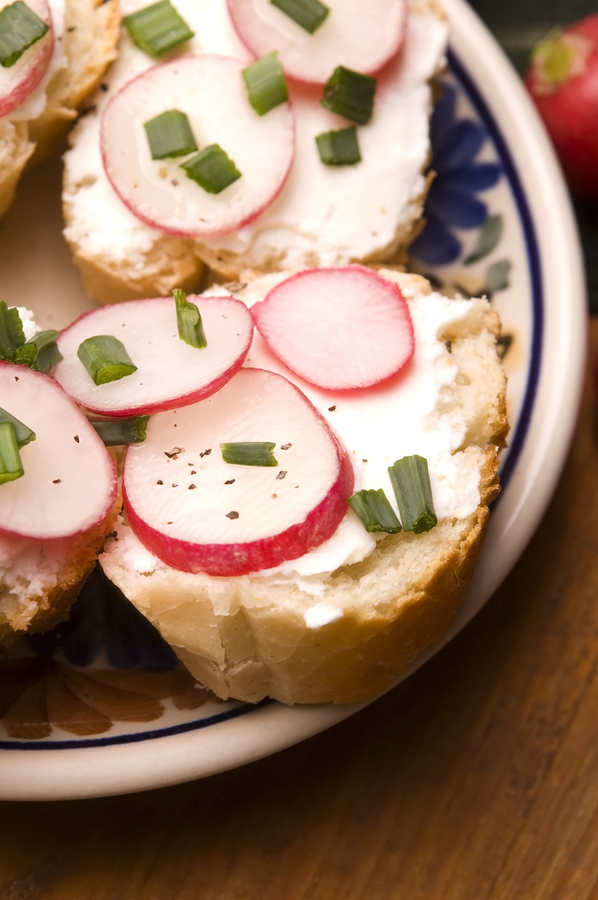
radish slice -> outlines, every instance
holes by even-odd
[[[179,337],[174,298],[160,298],[130,301],[96,309],[83,315],[62,332],[57,342],[64,359],[52,370],[52,375],[79,404],[93,413],[116,416],[127,416],[148,414],[194,403],[220,389],[241,366],[247,354],[252,340],[253,324],[250,312],[242,302],[231,297],[199,297],[190,294],[187,299],[199,308],[208,345],[202,349],[193,348]],[[77,356],[78,347],[84,340],[97,335],[113,335],[123,343],[137,371],[119,380],[97,386]]]
[[[69,537],[89,530],[107,515],[116,499],[117,479],[114,462],[93,428],[74,403],[51,378],[24,367],[0,362],[0,405],[35,432],[37,438],[19,450],[25,474],[16,480],[0,484],[0,532],[41,540]]]
[[[7,68],[0,66],[0,117],[8,115],[21,104],[38,85],[47,69],[52,55],[54,44],[54,37],[51,14],[47,0],[26,0],[26,5],[51,28],[45,35],[25,51],[19,59],[11,66]],[[0,10],[12,4],[15,0],[0,0]]]
[[[279,375],[261,369],[243,368],[221,391],[197,405],[153,416],[149,422],[146,442],[128,449],[125,461],[123,481],[128,521],[143,545],[170,566],[183,571],[225,576],[259,571],[299,557],[331,537],[347,511],[346,499],[353,491],[353,470],[347,454],[318,412],[295,386]],[[274,455],[279,466],[266,467],[226,464],[222,458],[220,442],[275,441]]]
[[[256,57],[261,57],[274,50],[278,50],[278,57],[286,74],[300,81],[324,84],[339,65],[367,74],[376,72],[399,51],[405,36],[408,9],[406,0],[327,0],[326,5],[331,10],[322,25],[312,34],[305,30],[268,0],[227,0],[231,18],[240,38]]]
[[[100,141],[104,167],[115,191],[136,216],[149,225],[175,235],[200,238],[230,232],[252,221],[280,192],[291,166],[294,153],[294,118],[289,104],[285,103],[261,117],[250,106],[242,74],[245,64],[232,58],[213,56],[185,56],[149,69],[126,84],[107,105],[102,117]],[[216,143],[236,165],[242,176],[218,194],[210,194],[188,177],[180,166],[184,158],[152,160],[144,127],[145,122],[170,109],[176,109],[186,114],[200,151]]]
[[[409,362],[415,350],[414,331],[408,306],[398,286],[382,278],[376,272],[361,266],[354,265],[342,268],[305,270],[280,283],[251,309],[256,326],[272,351],[294,372],[309,382],[322,388],[342,390],[368,387],[395,375]]]

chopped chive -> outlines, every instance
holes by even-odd
[[[261,116],[288,100],[288,90],[283,70],[275,51],[258,60],[241,71],[247,89],[249,101],[254,110]]]
[[[271,4],[275,6],[293,20],[301,27],[312,35],[320,27],[327,17],[330,11],[328,7],[316,0],[270,0]]]
[[[4,409],[0,408],[0,424],[8,422],[12,423],[15,429],[17,444],[19,449],[36,439],[36,434],[30,428]]]
[[[208,146],[181,165],[187,176],[193,180],[207,192],[217,194],[241,177],[241,173],[237,169],[234,163],[216,143]]]
[[[316,135],[316,141],[321,161],[327,165],[352,165],[361,161],[361,156],[358,144],[355,125],[348,128],[324,133]]]
[[[279,465],[272,452],[276,444],[269,442],[237,442],[235,443],[221,443],[222,458],[226,463],[240,465],[266,467]]]
[[[21,0],[4,7],[0,12],[0,65],[6,68],[13,66],[26,50],[42,38],[49,30],[49,26],[32,10]]]
[[[0,423],[0,484],[17,479],[23,476],[24,471],[20,456],[15,426],[12,421],[5,421]]]
[[[197,306],[186,299],[185,293],[180,289],[174,289],[173,293],[175,301],[179,338],[194,348],[201,349],[207,347],[207,341],[202,322],[201,316]]]
[[[123,23],[127,29],[131,38],[136,45],[150,56],[157,58],[170,50],[191,39],[195,34],[168,0],[160,0],[155,3],[141,9],[123,18]]]
[[[402,530],[401,524],[386,496],[382,488],[378,490],[362,490],[349,497],[347,502],[360,519],[368,532],[378,532],[397,533]]]
[[[17,307],[8,307],[4,301],[0,301],[0,359],[13,362],[17,349],[26,342],[22,324]]]
[[[399,508],[403,529],[407,532],[421,533],[429,530],[437,524],[437,518],[434,509],[427,460],[421,456],[413,455],[396,461],[388,470]]]
[[[179,110],[174,109],[165,111],[152,119],[145,122],[144,126],[148,140],[152,159],[156,160],[179,157],[197,151],[198,147],[189,122],[187,115]]]
[[[13,361],[18,364],[23,364],[34,370],[45,373],[55,366],[63,357],[59,350],[56,342],[59,332],[55,330],[41,331],[17,349]]]
[[[371,118],[373,111],[374,97],[377,85],[377,79],[354,71],[339,65],[334,71],[331,77],[325,85],[321,103],[324,107],[335,113],[360,124],[367,124]]]
[[[131,360],[122,342],[113,336],[109,335],[97,335],[87,339],[80,344],[77,353],[78,357],[94,381],[96,385],[118,380],[135,372],[137,368]]]
[[[91,421],[91,423],[98,434],[106,446],[111,446],[137,444],[146,440],[146,427],[149,419],[149,415],[144,415],[120,419]]]

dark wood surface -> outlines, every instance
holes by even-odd
[[[92,900],[233,900],[358,900],[587,900],[598,896],[598,418],[590,376],[571,452],[553,502],[523,558],[490,602],[459,636],[408,681],[348,721],[287,751],[237,770],[185,785],[141,794],[87,801],[0,804],[0,900],[88,898]],[[598,319],[591,320],[592,358],[598,347]]]

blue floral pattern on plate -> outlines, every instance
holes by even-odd
[[[463,244],[453,229],[478,229],[489,219],[488,205],[476,195],[495,186],[503,173],[499,163],[482,161],[476,159],[490,136],[481,120],[457,119],[457,90],[447,81],[442,83],[443,93],[436,105],[431,121],[432,167],[436,173],[425,204],[424,215],[427,223],[410,248],[412,254],[428,266],[443,266],[456,262],[463,253]]]

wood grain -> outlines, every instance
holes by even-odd
[[[588,900],[598,896],[598,436],[596,403],[589,379],[578,428],[558,491],[534,539],[510,577],[472,623],[453,642],[407,682],[352,719],[300,745],[247,767],[190,784],[131,796],[65,803],[0,803],[0,900],[85,898],[89,900],[233,900],[431,900]],[[598,321],[591,322],[592,356],[598,346]]]

